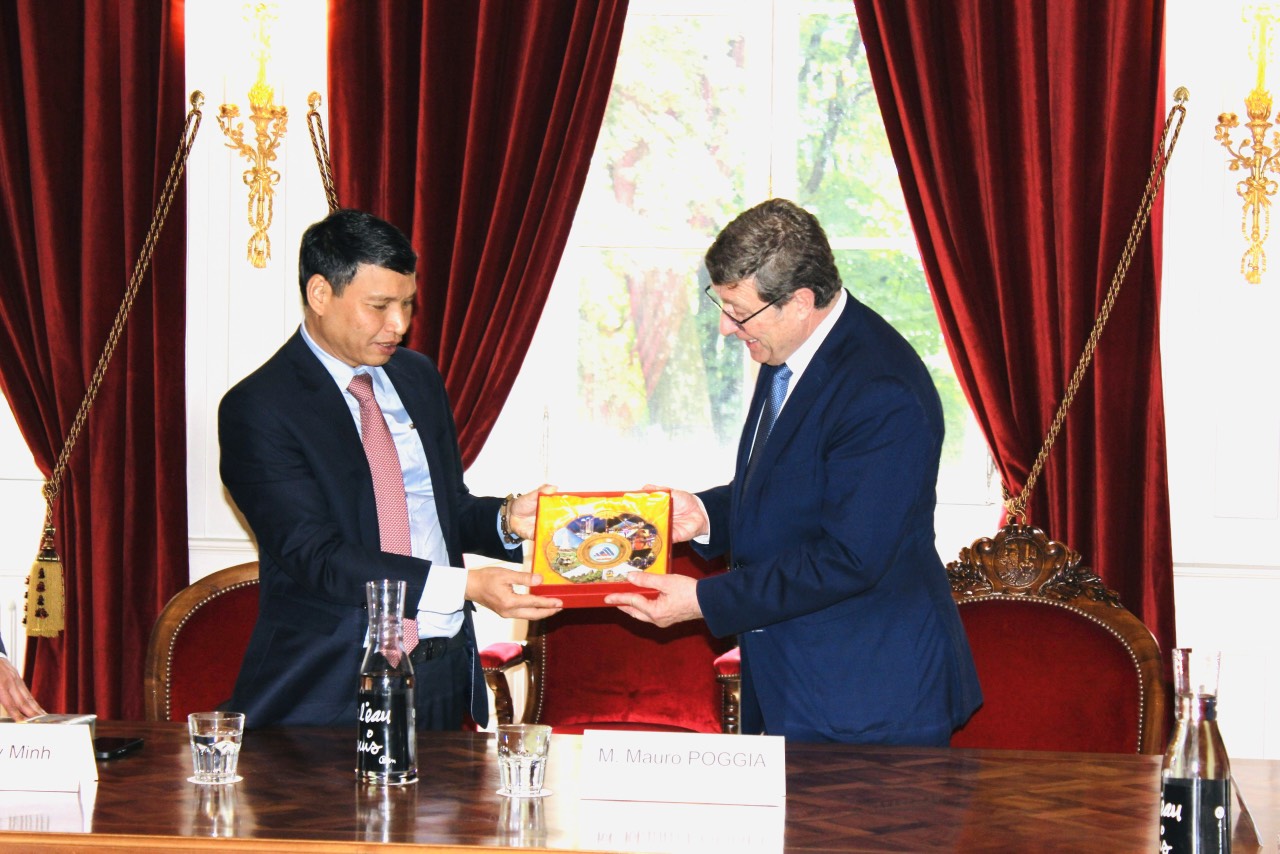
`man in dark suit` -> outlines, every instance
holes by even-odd
[[[408,328],[414,301],[416,256],[403,233],[373,215],[340,210],[306,230],[301,243],[299,277],[304,306],[304,323],[273,357],[225,394],[218,411],[222,480],[256,536],[259,549],[260,609],[229,706],[245,713],[248,726],[355,724],[358,673],[367,625],[365,582],[385,578],[407,582],[406,618],[417,619],[413,660],[418,728],[459,728],[467,711],[482,726],[487,720],[487,697],[477,655],[470,603],[481,603],[507,617],[538,619],[557,612],[560,602],[516,589],[541,582],[537,576],[493,566],[464,570],[463,552],[520,562],[522,537],[532,533],[537,492],[507,500],[474,496],[465,487],[455,427],[440,374],[428,357],[398,346]],[[365,447],[370,440],[362,430],[381,431],[386,453],[381,459]]]
[[[17,720],[44,714],[43,710],[35,700],[21,676],[7,655],[2,638],[0,638],[0,714],[5,714]]]
[[[722,309],[720,332],[740,339],[761,368],[740,443],[733,483],[697,494],[673,491],[673,539],[690,539],[704,556],[730,553],[729,572],[697,581],[676,575],[632,574],[633,583],[661,591],[652,602],[634,594],[615,594],[608,600],[633,616],[662,625],[702,617],[716,636],[738,635],[742,658],[742,731],[778,734],[804,741],[942,745],[982,702],[972,658],[934,541],[935,486],[943,435],[943,413],[927,369],[908,343],[882,318],[844,291],[827,238],[816,218],[791,202],[774,198],[741,214],[720,233],[705,257],[712,284],[706,292]]]

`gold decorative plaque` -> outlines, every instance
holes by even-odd
[[[543,581],[533,592],[562,599],[567,607],[599,606],[608,593],[641,590],[627,582],[629,572],[667,573],[669,564],[671,516],[671,497],[668,491],[641,492],[557,493],[539,495],[534,540],[532,570],[541,574]]]

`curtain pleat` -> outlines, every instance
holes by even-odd
[[[422,4],[330,0],[329,61],[333,165],[340,204],[377,213],[407,232],[419,254],[417,310],[406,343],[438,361],[452,403],[464,464],[473,462],[497,419],[529,347],[569,233],[604,114],[625,19],[627,0],[536,0]]]
[[[1152,129],[1164,123],[1162,60],[1163,4],[1160,0],[1116,0],[1106,3],[854,0],[872,76],[949,351],[1005,483],[1015,495],[1022,489],[1105,296],[1144,189],[1155,147]],[[1142,240],[1088,375],[1028,503],[1031,522],[1078,551],[1168,650],[1174,641],[1173,573],[1159,342],[1158,221]]]
[[[128,3],[111,0],[15,0],[0,5],[0,257],[4,258],[0,304],[0,383],[41,472],[48,477],[88,385],[146,236],[153,210],[181,137],[185,112],[182,0]],[[143,670],[147,642],[158,611],[188,579],[185,422],[185,212],[181,194],[171,211],[147,276],[73,456],[56,511],[57,542],[67,579],[67,630],[56,638],[34,638],[28,646],[28,673],[36,698],[50,711],[94,712],[104,718],[142,719]],[[31,556],[35,557],[40,531],[31,531]]]

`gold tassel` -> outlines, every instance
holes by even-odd
[[[26,603],[24,622],[28,636],[37,637],[56,637],[65,627],[65,590],[62,565],[54,546],[55,529],[52,524],[46,524],[39,551],[27,580]]]

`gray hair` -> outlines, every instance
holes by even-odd
[[[800,288],[808,288],[813,292],[815,307],[822,308],[830,304],[843,286],[827,236],[816,217],[791,201],[775,198],[759,204],[740,214],[721,231],[705,255],[705,263],[712,282],[717,285],[731,284],[753,277],[761,300],[786,302]]]

